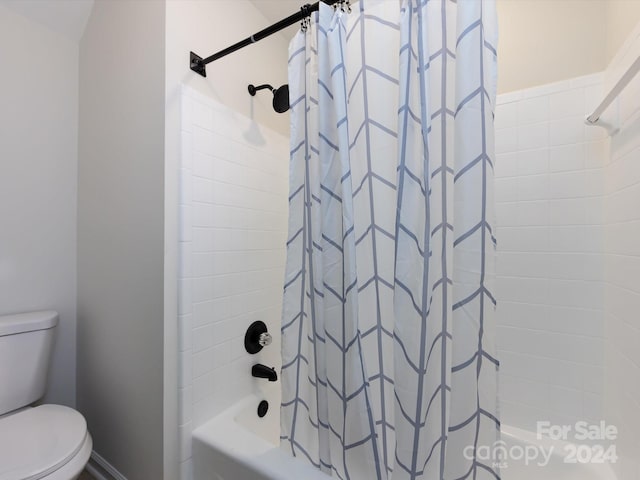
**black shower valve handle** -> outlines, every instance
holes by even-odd
[[[245,335],[244,343],[246,351],[251,354],[256,354],[264,347],[270,345],[272,342],[272,336],[268,333],[266,324],[261,321],[254,321],[249,327]]]

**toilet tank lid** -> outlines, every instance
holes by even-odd
[[[53,328],[57,325],[58,317],[58,313],[54,311],[49,310],[45,311],[41,311],[7,315],[0,316],[0,336],[4,336],[9,335]]]

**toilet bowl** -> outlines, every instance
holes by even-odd
[[[5,316],[0,316],[0,480],[75,480],[83,470],[91,455],[92,441],[84,417],[78,412],[66,406],[48,404],[32,407],[28,406],[44,395],[46,374],[52,345],[53,333],[58,317],[56,312],[47,311]]]
[[[33,408],[28,408],[0,418],[0,480],[71,480],[76,478],[86,465],[92,450],[92,440],[87,430],[86,423],[82,415],[70,408],[57,405],[43,405]]]

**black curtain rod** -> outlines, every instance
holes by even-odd
[[[190,69],[206,78],[206,65],[249,45],[257,42],[281,30],[298,22],[311,15],[312,12],[319,10],[319,2],[312,4],[307,4],[301,7],[300,11],[283,19],[245,39],[206,58],[202,58],[193,52],[190,52]],[[345,0],[324,0],[322,1],[330,6]]]

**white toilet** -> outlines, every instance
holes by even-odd
[[[42,405],[34,407],[28,406],[41,398],[45,392],[46,380],[53,340],[53,333],[58,321],[58,314],[52,311],[0,316],[0,480],[75,480],[84,468],[92,452],[92,441],[84,417],[78,412],[68,407],[57,405]]]

